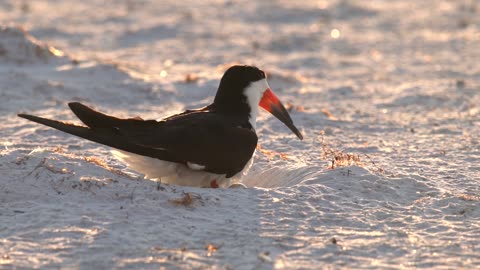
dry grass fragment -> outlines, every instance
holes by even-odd
[[[329,149],[329,152],[326,154],[330,156],[331,162],[330,169],[334,169],[338,167],[342,167],[354,165],[362,165],[360,158],[361,157],[357,154],[350,153],[346,153],[342,151]]]
[[[65,147],[61,146],[58,146],[54,148],[53,151],[53,152],[58,153],[64,153],[66,152],[65,149],[66,151]]]
[[[220,249],[222,245],[221,244],[219,245],[209,244],[205,246],[205,248],[207,251],[207,256],[209,257],[213,255],[213,253],[214,253],[219,249]]]
[[[321,134],[322,154],[322,159],[332,161],[328,168],[330,169],[334,169],[338,167],[341,167],[355,165],[360,166],[362,165],[360,157],[358,154],[348,153],[342,152],[344,151],[334,149],[329,146],[325,143],[323,134]]]
[[[59,168],[55,167],[51,164],[48,164],[45,159],[45,163],[44,161],[43,166],[44,167],[48,170],[53,173],[60,174],[73,174],[73,172],[67,168]]]
[[[182,197],[178,199],[169,200],[169,202],[170,202],[177,205],[189,206],[193,204],[194,203],[194,199],[192,195],[191,194],[187,192],[188,193],[184,193]]]
[[[110,167],[102,160],[98,158],[94,157],[84,157],[84,160],[88,162],[104,168],[106,169],[110,169]]]
[[[129,175],[121,171],[122,170],[115,169],[106,164],[104,161],[96,157],[84,157],[84,160],[88,162],[101,167],[107,170],[108,171],[120,176],[125,176],[130,177]]]
[[[188,83],[194,83],[198,81],[199,80],[199,76],[195,74],[190,73],[185,76],[185,82]]]
[[[273,261],[270,255],[270,252],[266,251],[262,252],[261,251],[258,255],[258,258],[263,262],[267,262],[269,263],[273,262]]]
[[[360,157],[358,154],[348,153],[342,152],[344,151],[334,149],[329,146],[325,141],[324,136],[324,132],[320,132],[320,136],[322,148],[322,159],[332,161],[328,168],[330,169],[334,169],[338,167],[341,167],[355,165],[361,166],[362,165]]]
[[[350,153],[346,153],[342,150],[334,149],[328,145],[325,141],[324,135],[324,131],[321,131],[319,137],[322,147],[322,160],[330,160],[329,169],[334,169],[340,167],[355,165],[355,166],[366,167],[360,158],[360,154]],[[373,171],[380,173],[384,173],[384,170],[377,165],[368,154],[363,154],[373,166],[375,170]]]
[[[276,152],[277,151],[263,149],[259,143],[256,148],[259,152],[265,155],[271,160],[275,158],[277,156],[281,158],[283,160],[288,160],[290,159],[288,155],[284,153]]]
[[[337,120],[338,120],[328,109],[325,108],[320,111],[329,119],[334,121]]]
[[[480,201],[480,195],[461,194],[460,194],[456,196],[458,197],[458,198],[465,201]]]
[[[383,173],[384,173],[384,171],[381,167],[377,166],[377,165],[369,155],[365,154],[364,153],[365,157],[367,157],[368,158],[370,162],[373,166],[375,168],[376,172]]]

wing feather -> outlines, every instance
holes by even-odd
[[[205,166],[204,170],[212,173],[223,174],[230,177],[241,171],[254,153],[257,143],[257,137],[254,131],[249,128],[240,128],[242,121],[234,118],[228,119],[221,115],[207,111],[197,110],[187,114],[180,114],[163,121],[132,119],[122,119],[106,115],[96,111],[80,103],[69,103],[70,107],[80,120],[89,127],[80,126],[69,123],[48,119],[26,114],[19,114],[20,117],[51,127],[76,136],[125,151],[141,155],[184,164],[192,163]]]

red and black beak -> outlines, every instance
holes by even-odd
[[[274,93],[269,87],[263,95],[260,101],[259,106],[272,114],[278,119],[286,125],[299,139],[303,140],[303,136],[295,126],[289,114],[283,105]]]

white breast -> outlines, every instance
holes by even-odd
[[[159,180],[161,183],[175,185],[199,187],[212,187],[212,183],[215,182],[220,187],[228,187],[233,184],[240,182],[241,177],[245,175],[248,171],[253,162],[253,156],[243,170],[231,178],[227,178],[223,175],[201,171],[202,166],[197,164],[191,163],[186,166],[182,164],[161,160],[122,151],[114,150],[112,152],[115,157],[128,164],[130,168],[140,173],[145,174],[145,178],[156,180]]]

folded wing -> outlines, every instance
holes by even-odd
[[[230,177],[241,171],[253,154],[257,143],[257,136],[253,130],[237,126],[234,119],[226,122],[233,124],[225,125],[225,120],[223,116],[205,111],[196,111],[191,114],[187,114],[164,121],[132,119],[122,119],[106,115],[96,111],[80,103],[69,103],[70,108],[87,127],[25,114],[19,114],[20,117],[54,128],[70,134],[125,151],[158,159],[185,164],[192,163],[205,166],[204,170],[212,173],[223,174]]]

